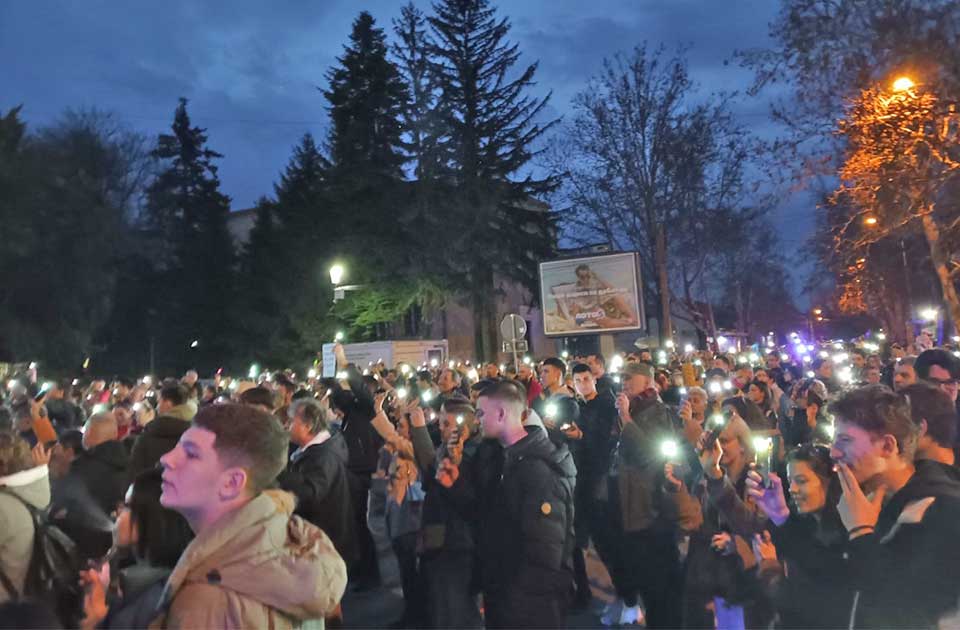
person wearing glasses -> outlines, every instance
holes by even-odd
[[[957,403],[958,393],[958,382],[960,382],[960,360],[948,351],[940,348],[923,351],[917,358],[914,364],[914,368],[919,379],[934,384],[950,397],[953,402]]]

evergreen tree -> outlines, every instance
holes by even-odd
[[[402,177],[403,156],[398,149],[401,144],[401,127],[399,120],[406,98],[404,86],[396,67],[387,57],[387,46],[384,31],[374,26],[376,20],[364,10],[354,22],[349,45],[345,46],[345,54],[337,59],[340,65],[328,73],[330,87],[324,93],[329,103],[332,126],[329,142],[332,163],[340,178],[346,178],[352,185],[361,185],[370,180],[398,179]]]
[[[206,146],[206,130],[192,126],[186,109],[187,101],[181,98],[176,111],[171,134],[160,134],[154,156],[169,163],[147,190],[146,218],[158,240],[159,265],[163,301],[156,306],[163,319],[159,325],[158,368],[177,370],[190,366],[206,371],[214,370],[230,353],[231,311],[233,293],[234,249],[228,229],[229,198],[221,193],[215,160],[223,156]]]
[[[311,133],[306,133],[294,149],[294,153],[274,190],[276,201],[275,209],[279,223],[277,230],[286,250],[295,256],[301,256],[320,247],[336,230],[336,226],[326,221],[328,208],[327,193],[329,163],[319,150]]]
[[[445,234],[446,256],[451,263],[452,280],[466,288],[472,300],[477,351],[486,359],[496,356],[496,334],[495,272],[523,284],[536,296],[536,261],[549,258],[554,248],[552,219],[533,199],[555,188],[559,182],[553,175],[539,180],[522,171],[536,154],[535,144],[556,121],[544,123],[537,122],[549,98],[537,99],[524,94],[532,86],[537,64],[529,65],[514,78],[510,78],[520,55],[517,45],[504,41],[511,27],[507,18],[498,18],[487,0],[442,0],[434,5],[436,15],[430,18],[434,43],[431,48],[436,79],[442,95],[440,107],[449,136],[443,159],[447,177],[458,189],[444,215],[452,229]]]
[[[363,12],[354,22],[350,40],[337,66],[329,72],[330,88],[324,93],[329,103],[332,124],[329,140],[331,166],[329,188],[337,236],[328,251],[332,256],[343,256],[350,269],[351,282],[362,283],[375,292],[379,285],[397,285],[398,280],[414,273],[413,251],[418,227],[411,213],[410,188],[403,180],[404,150],[402,116],[408,101],[406,88],[397,67],[390,61],[384,31],[378,28],[369,13]]]
[[[407,89],[407,98],[403,105],[400,117],[403,139],[402,146],[413,167],[413,174],[418,182],[433,179],[439,171],[439,146],[442,138],[435,75],[431,70],[430,48],[432,44],[428,36],[426,16],[410,2],[402,8],[400,20],[394,20],[394,32],[399,41],[391,47],[399,71]]]

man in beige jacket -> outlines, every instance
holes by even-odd
[[[270,414],[245,405],[211,405],[200,412],[174,449],[161,458],[163,468],[161,504],[182,514],[197,535],[181,556],[165,587],[160,606],[165,616],[156,622],[168,628],[266,628],[323,627],[323,619],[335,613],[347,582],[346,566],[328,537],[319,529],[293,514],[293,495],[276,491],[263,492],[285,466],[288,435]]]

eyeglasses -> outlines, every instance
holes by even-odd
[[[940,379],[933,377],[928,377],[926,380],[931,383],[938,386],[947,386],[954,387],[958,385],[958,379]]]

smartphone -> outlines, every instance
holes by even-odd
[[[573,426],[569,423],[565,423],[560,426],[560,430],[565,432],[566,431],[570,430]]]
[[[769,476],[772,466],[773,441],[770,437],[754,437],[754,449],[755,455],[754,470],[761,476],[763,488],[770,488],[770,480]]]
[[[709,421],[710,427],[707,432],[707,436],[704,444],[704,448],[712,448],[716,443],[720,435],[729,421],[729,416],[728,412],[724,412],[711,415]],[[698,452],[702,452],[703,449],[698,449]]]

